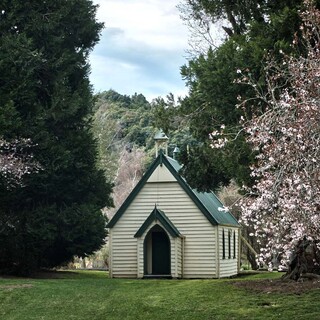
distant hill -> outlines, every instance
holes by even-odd
[[[151,161],[154,154],[154,144],[153,137],[156,131],[153,125],[153,109],[151,105],[142,94],[136,94],[132,96],[122,95],[113,90],[109,90],[96,95],[96,101],[93,120],[93,132],[98,144],[99,160],[99,167],[104,170],[106,177],[114,183],[114,191],[113,196],[115,204],[115,208],[107,212],[108,216],[110,217],[139,180],[143,173],[147,164]]]
[[[107,178],[113,182],[115,186],[113,195],[115,204],[115,209],[107,212],[109,218],[139,180],[148,165],[155,156],[155,150],[154,135],[160,129],[155,126],[162,121],[160,121],[163,99],[149,103],[142,94],[136,94],[132,96],[122,95],[113,90],[109,90],[95,95],[96,100],[93,121],[93,132],[98,144],[99,160],[99,167],[104,171]],[[169,135],[169,154],[171,157],[175,146],[186,146],[191,140],[188,129],[176,123],[176,129],[171,128],[169,132],[165,132]]]
[[[113,90],[109,90],[96,95],[95,112],[93,122],[93,128],[94,134],[98,142],[99,149],[100,167],[106,172],[107,176],[113,178],[118,166],[117,162],[122,152],[125,151],[130,153],[133,149],[140,149],[147,152],[153,148],[153,137],[155,130],[153,126],[153,114],[151,105],[142,94],[136,94],[132,96],[122,95]]]

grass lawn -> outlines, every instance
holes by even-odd
[[[277,278],[281,274],[275,273],[242,277],[238,279],[214,280],[145,280],[109,279],[105,272],[86,271],[58,273],[59,278],[38,279],[16,278],[0,278],[0,319],[5,320],[47,320],[90,319],[94,320],[129,319],[152,319],[156,320],[167,319],[199,320],[214,319],[225,319],[229,320],[248,319],[256,320],[261,319],[288,319],[292,320],[305,319],[320,319],[320,288],[302,294],[272,293],[258,293],[239,288],[232,285],[233,281],[256,280],[264,277]]]

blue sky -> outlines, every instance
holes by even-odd
[[[150,101],[159,96],[165,97],[170,91],[178,96],[184,95],[188,92],[180,73],[180,67],[186,63],[186,51],[188,47],[188,31],[180,17],[176,6],[180,0],[93,0],[94,4],[100,4],[97,14],[97,19],[105,23],[105,28],[102,33],[99,44],[97,44],[90,56],[91,72],[90,79],[96,93],[97,92],[113,89],[121,94],[131,95],[136,92],[141,93]]]

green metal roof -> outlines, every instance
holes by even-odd
[[[223,210],[224,206],[217,196],[212,192],[199,192],[195,189],[193,189],[189,186],[184,178],[179,175],[180,179],[183,180],[184,184],[191,190],[194,196],[191,198],[198,200],[201,206],[205,207],[203,209],[208,212],[215,222],[214,224],[229,225],[240,226],[236,218],[228,211]],[[168,162],[176,172],[178,174],[179,170],[181,169],[181,165],[175,160],[169,157],[167,157]]]
[[[149,216],[142,225],[134,236],[135,237],[141,237],[153,221],[157,221],[157,219],[168,232],[172,237],[177,237],[181,236],[180,232],[178,230],[170,220],[164,213],[162,210],[157,209],[156,205],[154,209]]]
[[[214,225],[223,225],[240,227],[240,225],[232,214],[228,211],[221,210],[223,205],[213,192],[199,192],[188,185],[186,181],[179,173],[181,166],[177,161],[169,157],[166,157],[161,151],[159,155],[151,165],[142,178],[127,198],[111,220],[109,222],[107,226],[108,228],[112,228],[129,206],[130,204],[137,195],[147,181],[158,165],[165,165],[175,178],[180,185],[190,197],[208,220]]]

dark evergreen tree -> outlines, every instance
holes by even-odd
[[[184,165],[183,172],[192,186],[202,190],[215,189],[222,185],[228,184],[234,178],[240,186],[244,184],[251,184],[249,167],[254,158],[252,151],[245,141],[243,132],[239,132],[240,128],[239,123],[241,116],[250,116],[250,108],[236,108],[239,101],[249,100],[255,96],[251,88],[238,84],[239,72],[246,73],[263,88],[265,84],[263,75],[267,52],[271,52],[280,62],[282,58],[282,51],[288,54],[302,53],[293,51],[292,42],[295,36],[299,35],[300,19],[298,13],[303,4],[303,0],[271,1],[229,1],[185,0],[181,10],[188,12],[188,16],[198,21],[209,20],[214,23],[220,20],[225,24],[226,40],[217,48],[210,48],[206,54],[194,57],[180,70],[189,88],[189,95],[180,101],[179,106],[174,108],[174,113],[177,117],[184,118],[183,126],[187,123],[197,143],[190,143],[188,148],[182,149],[180,160]],[[160,113],[160,119],[164,122],[174,119],[171,115],[172,111],[167,105]],[[216,138],[228,138],[229,142],[224,147],[213,149]],[[221,132],[219,136],[209,138],[212,132]],[[171,113],[166,118],[162,113]],[[162,127],[171,127],[163,123]]]
[[[235,35],[245,34],[250,29],[252,23],[269,23],[270,17],[276,15],[280,20],[287,19],[289,16],[297,18],[296,11],[297,7],[301,5],[302,1],[300,0],[285,0],[279,1],[257,0],[184,0],[180,7],[183,15],[186,15],[186,13],[194,19],[201,23],[203,21],[208,20],[213,23],[220,21],[224,24],[222,27],[226,34],[231,37]],[[280,34],[287,28],[290,29],[291,23],[286,26],[281,23]]]
[[[101,207],[113,205],[110,196],[112,186],[106,180],[102,172],[96,168],[96,145],[91,132],[91,114],[94,101],[88,77],[89,70],[88,55],[98,40],[102,25],[95,19],[96,7],[88,0],[25,1],[11,0],[3,0],[0,4],[0,115],[0,121],[7,124],[0,128],[0,135],[7,139],[26,137],[31,139],[33,144],[32,150],[35,160],[39,162],[42,168],[39,173],[30,175],[24,178],[24,186],[8,190],[5,184],[0,185],[0,269],[26,273],[40,267],[52,267],[70,261],[74,255],[85,256],[98,249],[103,243],[106,235],[105,220],[100,211]]]

